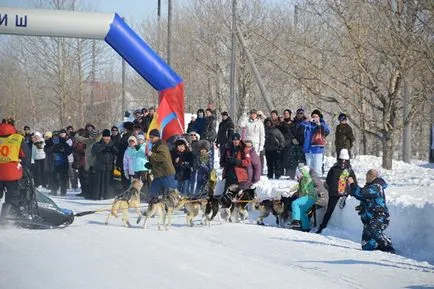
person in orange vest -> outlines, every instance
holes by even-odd
[[[7,121],[3,121],[0,125],[0,199],[2,199],[5,192],[5,202],[2,206],[1,217],[12,215],[18,210],[20,199],[20,194],[19,181],[23,176],[23,166],[30,168],[31,152],[22,135],[18,134],[15,128],[13,119],[8,119]]]

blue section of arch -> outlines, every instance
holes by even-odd
[[[110,26],[109,31],[104,40],[129,63],[152,87],[158,91],[161,91],[175,86],[182,82],[181,77],[176,74],[155,51],[146,44],[144,40],[127,25],[119,15],[115,13],[114,19]]]

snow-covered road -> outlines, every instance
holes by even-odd
[[[105,212],[78,218],[68,229],[36,231],[8,228],[0,230],[0,288],[15,289],[31,288],[36,289],[78,288],[82,289],[139,288],[274,288],[429,288],[434,287],[434,266],[399,256],[381,252],[361,252],[359,243],[337,238],[305,233],[274,227],[264,227],[251,224],[223,224],[213,223],[211,227],[196,226],[191,228],[184,225],[184,213],[177,211],[171,231],[157,231],[156,219],[152,219],[148,231],[137,228],[128,229],[121,226],[121,220],[113,220],[109,226],[104,225]],[[110,201],[92,202],[72,197],[54,198],[60,206],[78,211],[97,209]],[[130,213],[134,220],[137,215]]]

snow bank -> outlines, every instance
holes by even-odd
[[[386,233],[392,240],[399,254],[416,259],[434,263],[434,170],[428,166],[420,166],[399,161],[393,161],[393,170],[385,170],[381,168],[381,158],[373,156],[359,156],[352,161],[353,167],[358,178],[360,185],[364,185],[366,171],[375,167],[390,186],[386,190],[386,197],[391,216],[391,223]],[[359,215],[354,209],[359,203],[356,199],[349,197],[344,209],[336,208],[327,228],[322,234],[344,238],[357,242],[361,241],[362,227]],[[288,191],[296,182],[287,180],[271,181],[265,178],[257,184],[257,193],[260,198],[271,197],[276,197],[284,191]],[[335,163],[335,158],[327,157],[325,161],[325,172]],[[321,222],[323,213],[318,210],[318,221]]]

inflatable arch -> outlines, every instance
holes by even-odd
[[[56,10],[24,9],[0,7],[0,34],[64,37],[81,38],[103,40],[108,44],[123,58],[155,89],[159,92],[159,102],[169,102],[171,110],[176,114],[176,119],[170,121],[164,129],[164,136],[181,134],[184,127],[184,89],[183,80],[146,43],[143,39],[128,26],[118,14],[106,14]]]

